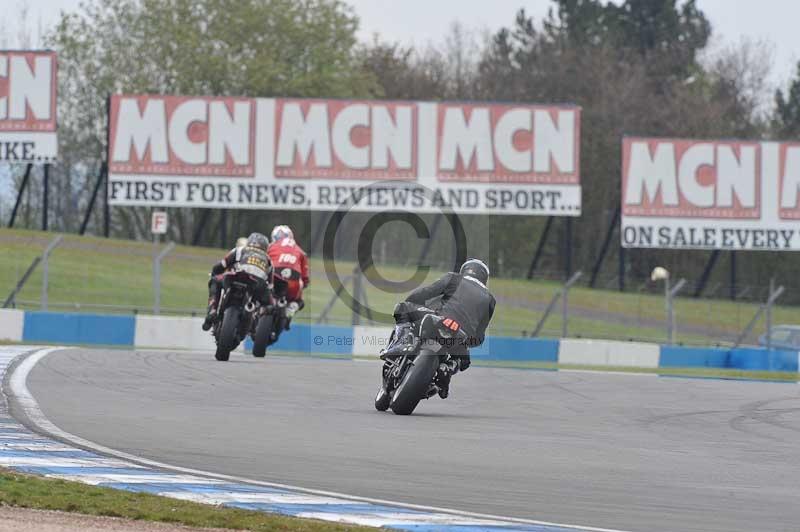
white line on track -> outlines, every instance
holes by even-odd
[[[621,530],[558,523],[518,518],[513,518],[481,513],[461,511],[444,508],[406,503],[356,496],[329,491],[309,489],[290,485],[260,481],[246,478],[175,466],[148,459],[106,447],[67,432],[53,424],[43,413],[27,386],[28,376],[37,363],[53,352],[68,349],[63,347],[55,347],[39,350],[29,355],[14,369],[9,380],[10,395],[14,398],[32,424],[39,430],[80,447],[90,449],[102,454],[156,468],[215,479],[288,490],[317,496],[343,498],[348,500],[428,512],[440,512],[462,517],[502,521],[514,523],[566,528],[586,532],[626,532]]]

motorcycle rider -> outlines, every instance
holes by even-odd
[[[451,359],[450,364],[441,364],[437,381],[439,385],[439,396],[444,399],[449,395],[449,386],[452,375],[469,367],[471,363],[469,348],[476,347],[484,342],[486,330],[494,313],[496,300],[486,287],[490,273],[489,269],[482,260],[471,258],[464,262],[458,273],[450,272],[428,286],[419,287],[410,293],[403,302],[397,304],[394,310],[394,317],[397,324],[389,346],[383,351],[381,358],[397,356],[409,347],[414,347],[411,343],[417,339],[426,340],[432,332],[422,330],[423,318],[430,313],[454,320],[466,335],[466,340],[449,348]]]
[[[289,330],[291,321],[295,313],[304,307],[303,289],[310,284],[308,259],[306,254],[295,240],[292,229],[286,225],[276,225],[271,232],[271,242],[267,251],[274,268],[274,287],[273,291],[276,297],[285,297],[287,302],[285,310],[285,321],[278,327],[276,331]]]
[[[238,264],[254,260],[259,263],[265,263],[267,267],[267,279],[271,278],[272,268],[267,251],[269,241],[266,236],[260,233],[254,232],[245,239],[241,238],[237,239],[237,246],[228,252],[221,260],[214,264],[211,270],[211,276],[208,284],[209,298],[207,313],[202,328],[205,332],[211,328],[216,318],[219,299],[222,288],[225,273],[231,270]],[[253,295],[258,300],[265,304],[268,302],[269,286],[265,283],[259,283]]]

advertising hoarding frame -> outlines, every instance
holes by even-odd
[[[25,192],[29,184],[32,171],[34,164],[41,164],[43,168],[42,176],[43,182],[42,201],[43,205],[42,214],[42,229],[46,231],[49,226],[49,181],[51,164],[57,160],[58,144],[58,61],[57,51],[50,49],[0,49],[0,55],[46,55],[52,58],[52,62],[50,75],[49,102],[52,126],[41,132],[27,128],[14,129],[4,128],[0,121],[0,145],[4,145],[3,158],[0,163],[15,164],[25,164],[26,166],[8,224],[9,229],[13,227]],[[40,142],[44,142],[47,155],[26,156],[36,150],[35,143],[25,139],[26,135],[30,139],[30,135],[41,136]],[[22,143],[22,152],[17,153],[16,149]],[[9,159],[13,152],[14,160]]]

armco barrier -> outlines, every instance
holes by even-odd
[[[22,341],[23,337],[24,315],[24,311],[18,310],[0,309],[0,340],[16,342]]]
[[[798,372],[798,351],[768,350],[754,347],[730,349],[720,348],[700,348],[602,340],[519,338],[489,336],[481,347],[471,350],[474,361],[528,361],[549,362],[570,365],[649,368],[701,367],[767,371]],[[202,319],[158,316],[115,316],[0,310],[0,339],[16,341],[92,345],[110,345],[149,348],[211,350],[215,347],[210,334],[200,329]],[[343,356],[376,356],[387,342],[391,327],[343,327],[295,323],[291,330],[283,333],[277,348],[286,351]],[[252,345],[248,339],[240,349],[248,351]]]

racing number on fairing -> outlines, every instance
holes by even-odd
[[[266,272],[267,270],[267,262],[262,258],[256,255],[251,255],[247,257],[246,256],[245,265],[249,265],[254,266]]]
[[[297,256],[293,254],[289,253],[283,253],[278,257],[278,262],[282,264],[286,263],[291,264],[296,264],[297,260]]]

